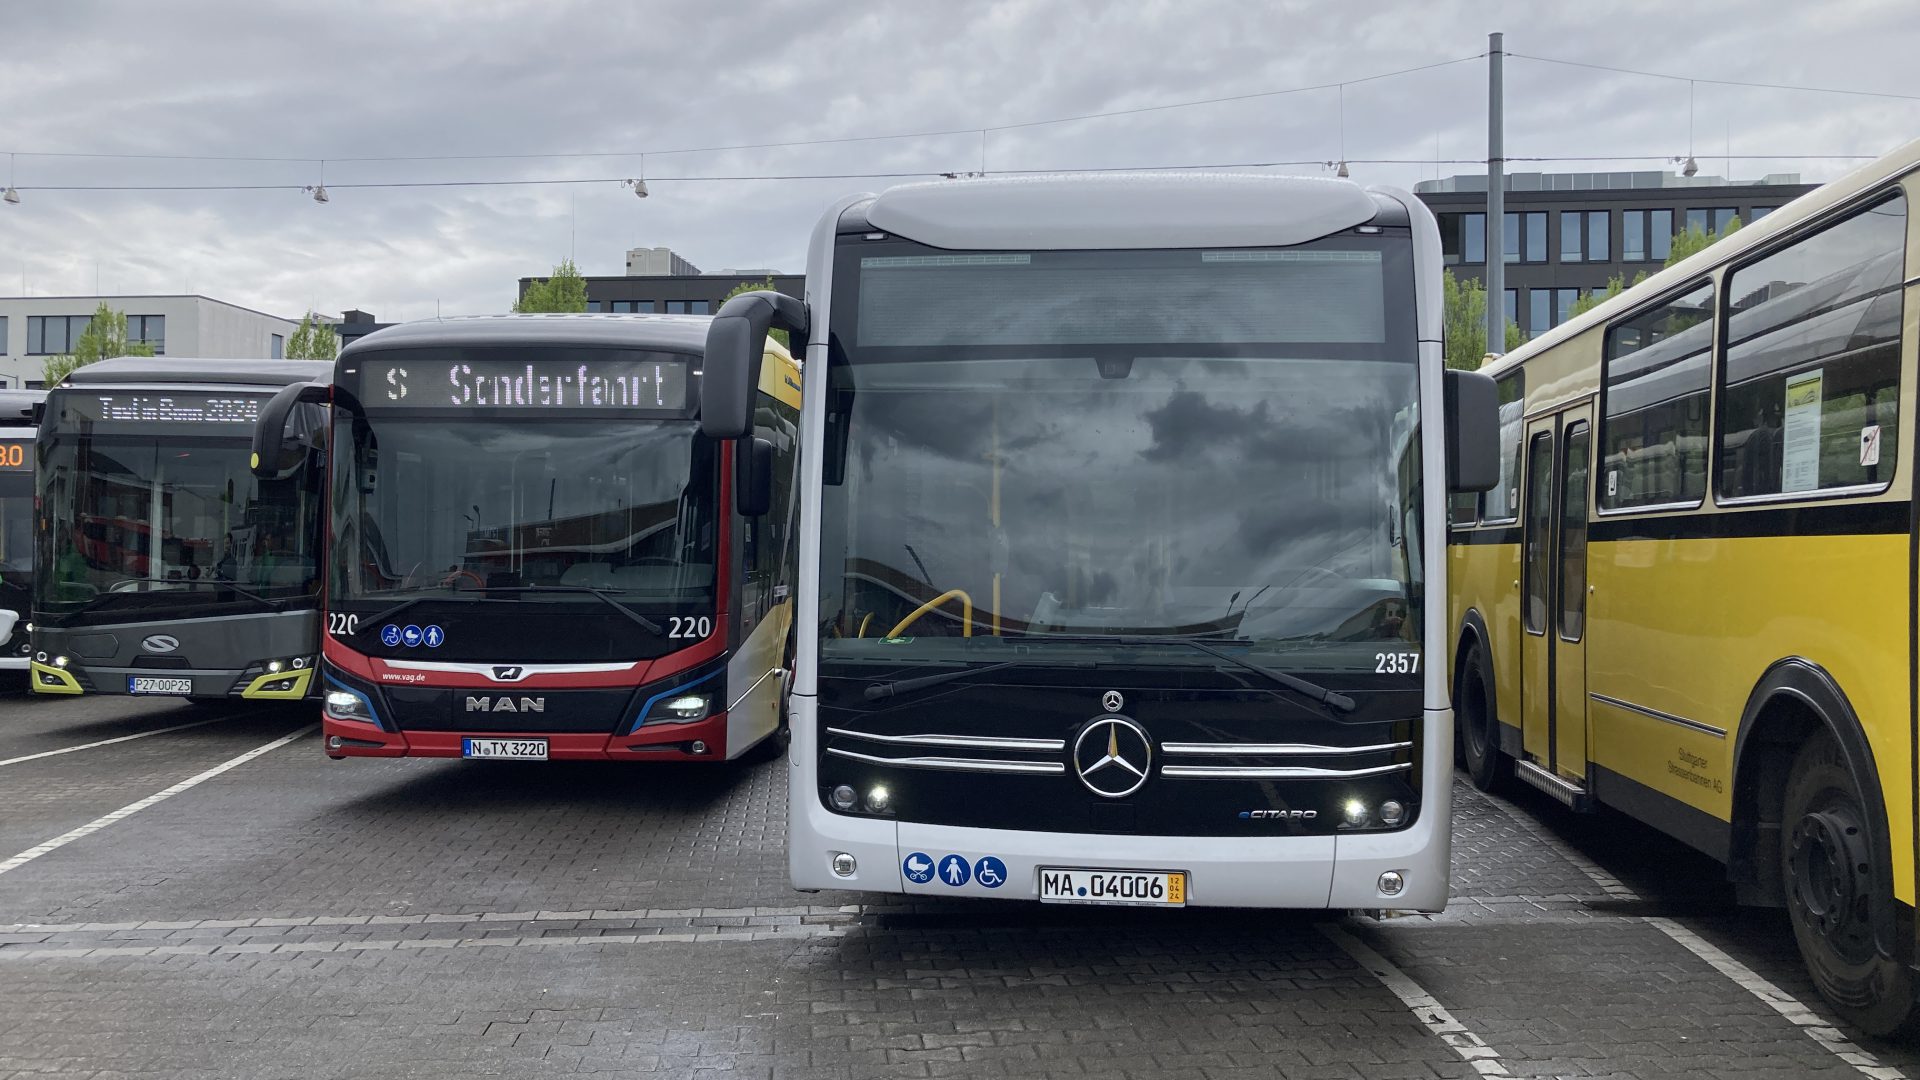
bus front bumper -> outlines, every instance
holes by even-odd
[[[799,890],[855,890],[931,896],[1039,900],[1042,869],[1072,869],[1185,872],[1187,906],[1440,912],[1449,897],[1451,771],[1440,771],[1415,822],[1401,830],[1270,838],[1052,833],[958,827],[833,813],[794,774],[789,793],[789,866],[792,883]],[[973,874],[956,886],[935,875],[922,884],[909,879],[903,863],[944,865],[956,854],[972,868],[990,856],[1004,866],[1005,884],[987,887]],[[794,761],[811,752],[811,700],[794,697]],[[1428,710],[1426,731],[1452,732],[1449,710]],[[851,855],[855,866],[850,874],[835,872],[836,856]],[[1399,891],[1388,892],[1382,875],[1398,875]]]
[[[629,735],[610,736],[602,733],[574,733],[474,731],[388,731],[370,723],[337,718],[323,713],[323,746],[330,757],[418,757],[463,758],[466,739],[537,739],[546,741],[547,760],[720,762],[727,759],[728,714],[722,712],[693,723],[644,727]],[[694,752],[696,742],[705,749]]]

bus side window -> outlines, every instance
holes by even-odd
[[[1729,280],[1721,405],[1719,496],[1732,499],[1888,483],[1897,439],[1906,201],[1898,194],[1733,272]]]

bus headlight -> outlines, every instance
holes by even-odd
[[[376,722],[368,703],[359,695],[338,689],[326,691],[323,701],[324,712],[331,718],[372,723]]]
[[[669,724],[688,723],[702,720],[711,715],[716,706],[715,696],[702,686],[700,690],[685,692],[670,692],[654,701],[640,720],[641,724]]]
[[[1366,825],[1371,817],[1370,810],[1364,801],[1356,798],[1348,800],[1344,805],[1343,812],[1346,824],[1351,827],[1361,827]]]
[[[69,658],[64,655],[59,655],[54,658],[53,663],[55,667],[65,669],[69,664]]]

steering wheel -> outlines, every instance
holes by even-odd
[[[1342,585],[1346,583],[1346,579],[1340,575],[1322,566],[1315,566],[1303,571],[1288,583],[1288,587],[1304,587],[1306,582],[1310,579],[1331,579],[1331,584]]]
[[[463,578],[471,579],[473,588],[484,588],[485,584],[484,580],[480,575],[468,570],[459,570],[448,574],[440,584],[451,589],[458,588],[458,582]]]

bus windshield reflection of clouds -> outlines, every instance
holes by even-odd
[[[1417,637],[1408,609],[1419,583],[1413,487],[1400,481],[1416,382],[1411,364],[1141,356],[1117,379],[1086,357],[891,365],[857,369],[844,495],[829,494],[828,518],[845,517],[846,583],[822,604],[853,638],[870,610],[887,625],[944,590],[962,588],[976,604],[974,633],[1181,634],[1260,640],[1374,641]],[[949,605],[914,622],[910,635],[960,635],[960,610]]]

